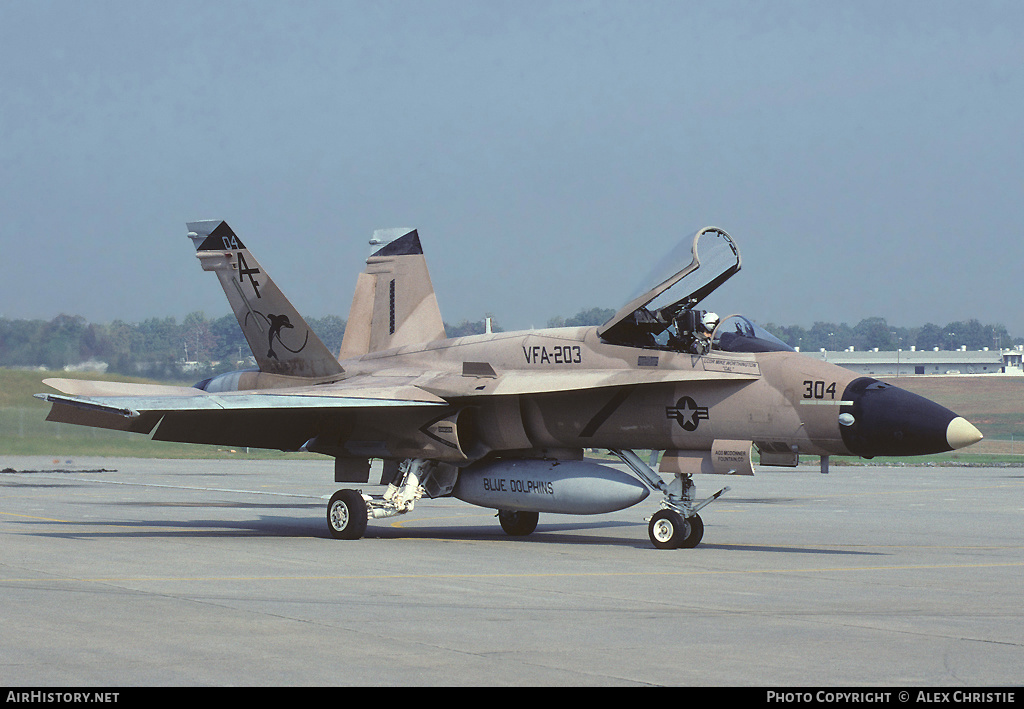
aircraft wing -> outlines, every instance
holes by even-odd
[[[210,393],[191,387],[57,379],[48,379],[43,382],[63,393],[57,394],[44,393],[35,396],[53,404],[46,420],[150,434],[155,427],[154,440],[217,443],[231,441],[238,445],[295,450],[305,442],[325,417],[336,418],[370,409],[447,406],[444,399],[410,385],[381,386],[379,382],[356,382],[344,388],[328,385],[232,392]]]
[[[327,384],[316,384],[297,387],[212,393],[187,386],[123,383],[54,378],[43,382],[61,393],[35,395],[53,405],[46,420],[148,434],[158,440],[297,450],[314,435],[325,430],[347,430],[355,419],[391,411],[382,421],[399,425],[418,409],[451,406],[450,401],[481,397],[549,393],[685,381],[699,382],[752,381],[761,377],[755,361],[721,360],[728,364],[710,372],[706,369],[666,370],[575,370],[571,372],[544,372],[513,370],[491,376],[472,366],[461,375],[448,372],[380,371]]]

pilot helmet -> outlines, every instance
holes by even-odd
[[[719,321],[719,316],[713,312],[706,312],[702,315],[701,322],[705,329],[710,332],[716,327]]]

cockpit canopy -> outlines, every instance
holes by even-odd
[[[793,349],[744,317],[736,315],[717,323],[704,312],[695,310],[695,306],[741,269],[740,251],[729,234],[717,227],[706,227],[696,232],[691,241],[683,241],[660,262],[645,283],[658,285],[635,296],[597,331],[605,342],[629,346],[689,352],[702,355],[711,349],[736,352],[752,352],[786,350]]]
[[[795,351],[793,348],[742,315],[731,315],[721,321],[715,329],[712,338],[711,349],[727,352],[759,352],[782,351]]]

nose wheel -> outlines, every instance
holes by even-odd
[[[672,509],[662,509],[653,515],[649,524],[649,536],[652,543],[658,549],[694,548],[699,544],[703,536],[704,528],[703,521],[697,513],[686,519],[678,512]]]
[[[695,487],[689,474],[676,473],[672,483],[666,484],[657,473],[632,451],[625,449],[609,449],[653,491],[661,491],[665,496],[662,508],[651,517],[649,524],[649,537],[654,546],[659,549],[694,548],[702,541],[704,533],[704,523],[697,512],[718,498],[731,488],[725,487],[710,497],[698,502],[695,498]]]

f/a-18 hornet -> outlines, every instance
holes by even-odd
[[[337,491],[327,506],[328,529],[335,538],[356,539],[364,535],[368,521],[408,513],[418,499],[448,496],[496,510],[501,526],[509,535],[527,535],[536,528],[539,513],[600,514],[635,506],[653,492],[662,496],[659,510],[649,519],[649,537],[657,548],[692,548],[702,540],[704,525],[698,512],[729,488],[700,500],[692,480],[699,474],[754,474],[754,447],[759,465],[796,466],[801,454],[819,456],[825,473],[829,456],[912,456],[958,449],[982,439],[975,426],[940,405],[899,388],[799,353],[740,314],[721,318],[696,307],[742,267],[734,239],[717,227],[702,228],[659,265],[662,275],[602,325],[485,334],[447,339],[417,230],[387,230],[374,233],[377,247],[359,276],[339,356],[328,350],[225,221],[202,221],[187,224],[203,269],[217,274],[259,368],[214,376],[191,387],[47,379],[44,383],[62,393],[37,395],[53,404],[47,420],[145,433],[157,440],[314,452],[334,457],[335,482],[387,486],[380,496],[349,488]],[[607,449],[626,465],[614,467],[582,456],[585,449]],[[370,478],[372,459],[382,459],[380,480]],[[635,450],[652,451],[647,462]]]

